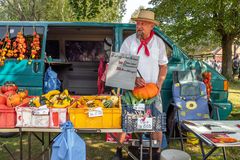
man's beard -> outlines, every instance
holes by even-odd
[[[138,39],[143,39],[144,38],[144,34],[142,30],[138,30],[136,33],[136,35]]]

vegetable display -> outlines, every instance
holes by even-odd
[[[150,99],[154,97],[158,94],[158,90],[159,90],[155,83],[148,83],[143,87],[135,87],[133,91],[133,95],[138,99]]]

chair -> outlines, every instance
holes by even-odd
[[[217,106],[213,106],[210,102],[207,97],[206,88],[205,84],[201,81],[200,80],[201,77],[197,77],[195,72],[190,71],[188,72],[184,71],[186,72],[182,72],[174,73],[172,91],[173,97],[174,115],[175,115],[172,127],[170,130],[170,136],[172,136],[175,127],[177,124],[181,143],[181,149],[184,150],[183,143],[183,134],[182,130],[184,129],[182,126],[182,121],[187,120],[206,120],[211,118],[214,112],[215,113],[216,112],[218,118],[218,111]],[[204,155],[204,151],[201,144],[200,145],[201,149]],[[225,150],[223,150],[223,151],[225,155]]]

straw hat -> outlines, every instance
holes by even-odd
[[[158,25],[161,23],[155,20],[155,16],[154,12],[147,10],[140,10],[140,11],[137,17],[131,18],[132,20],[137,21],[145,21],[155,23],[153,24]]]

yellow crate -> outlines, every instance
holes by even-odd
[[[68,111],[70,120],[73,124],[75,128],[121,128],[121,112],[122,114],[121,101],[119,97],[119,104],[117,108],[116,107],[112,108],[102,108],[103,110],[103,116],[99,117],[89,117],[88,114],[89,109],[85,108],[69,108]],[[107,96],[98,96],[98,99],[104,98]],[[95,96],[87,96],[90,97],[97,97]]]

